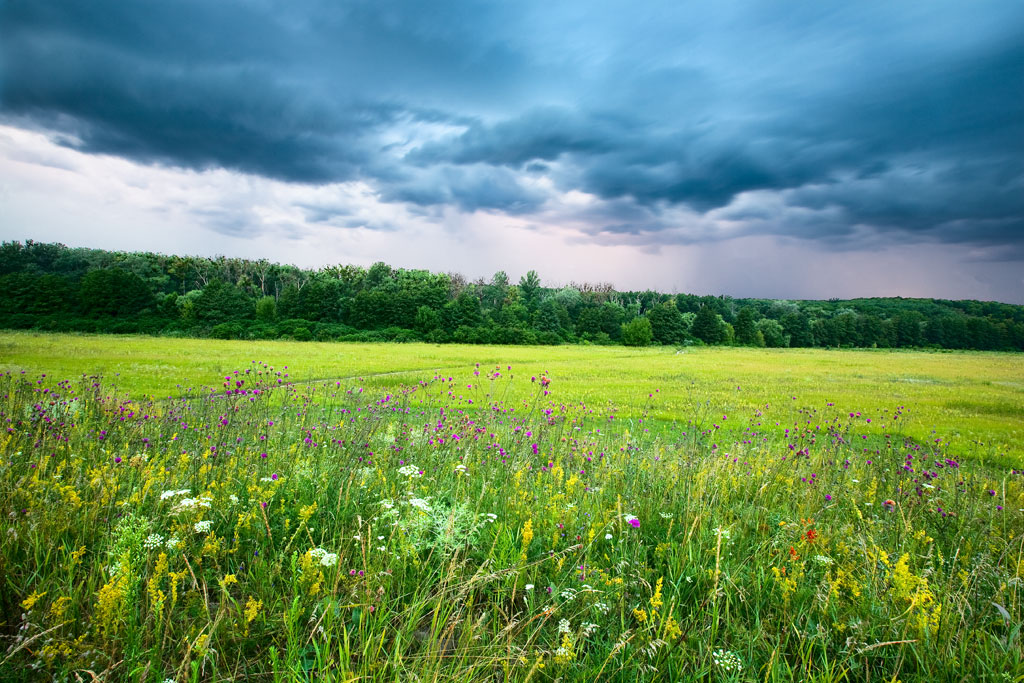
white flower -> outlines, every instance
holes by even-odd
[[[326,553],[320,560],[320,565],[327,567],[332,567],[336,565],[338,561],[338,555],[335,553]]]
[[[165,500],[172,497],[182,495],[186,495],[190,493],[190,489],[186,489],[182,490],[168,490],[161,493],[160,499]]]
[[[154,533],[148,536],[142,544],[148,549],[154,549],[164,544],[164,538],[160,534]]]
[[[527,591],[533,590],[534,586],[534,584],[527,584],[524,586],[524,590]]]
[[[611,533],[607,533],[605,536],[605,540],[611,540],[613,539],[613,535]]]
[[[833,564],[833,559],[827,556],[823,555],[816,555],[813,559],[816,563],[821,565],[828,566]]]
[[[230,502],[233,504],[238,504],[239,500],[239,499],[236,494],[231,494],[229,497]]]
[[[422,473],[419,467],[412,464],[410,464],[399,468],[398,472],[406,476],[413,477],[421,477]]]
[[[205,496],[204,497],[192,498],[185,498],[178,502],[177,507],[181,509],[193,509],[199,507],[206,508],[210,508],[212,499]]]
[[[467,468],[465,464],[460,463],[455,466],[454,470],[457,475],[465,475],[467,472]]]
[[[327,555],[328,551],[322,548],[318,547],[309,551],[310,555],[313,559],[320,559]]]
[[[597,629],[598,625],[593,623],[587,622],[583,622],[581,625],[581,632],[584,637],[588,637],[594,633]]]
[[[496,521],[498,517],[495,513],[485,513],[484,523],[492,523]]]
[[[567,588],[560,592],[561,598],[567,601],[572,601],[576,597],[576,593],[572,588]]]
[[[172,550],[176,548],[180,543],[180,539],[173,536],[166,540],[165,546],[167,549]]]
[[[394,508],[394,503],[391,499],[381,500],[380,505],[388,510]]]
[[[413,498],[409,500],[409,504],[417,508],[426,512],[431,510],[428,502],[424,499],[418,498]]]
[[[566,634],[570,632],[570,624],[569,620],[562,618],[559,623],[558,630],[559,633],[566,633]]]
[[[598,602],[593,605],[593,609],[603,614],[607,614],[609,610],[608,605],[602,602]]]
[[[728,542],[730,539],[730,529],[726,528],[717,527],[715,530],[716,534],[721,537],[723,542]]]
[[[737,654],[731,651],[727,651],[720,649],[713,651],[713,658],[715,665],[727,672],[739,672],[743,670],[742,664]]]
[[[659,512],[659,516],[665,519],[668,519],[673,517],[673,513]]]
[[[194,524],[194,530],[198,533],[208,533],[211,531],[213,522],[209,520],[204,520],[198,522]]]

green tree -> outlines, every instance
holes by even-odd
[[[772,348],[783,348],[789,346],[789,341],[786,337],[780,323],[776,320],[769,318],[763,318],[756,323],[757,333],[761,335],[763,341],[763,345]]]
[[[623,343],[628,346],[646,346],[650,344],[653,339],[653,334],[650,320],[644,317],[636,317],[629,322],[622,325],[621,331]]]
[[[757,335],[756,318],[756,314],[753,308],[749,306],[745,306],[740,311],[738,315],[734,326],[736,343],[743,345],[754,346],[763,345],[764,341],[763,336],[759,339]],[[757,344],[760,340],[761,344]]]
[[[723,340],[723,336],[722,321],[719,315],[711,305],[706,305],[701,308],[693,322],[691,332],[695,337],[708,344],[717,344]]]
[[[684,318],[673,302],[669,301],[655,306],[648,312],[647,317],[650,321],[654,340],[666,345],[683,343],[687,337],[687,328]]]
[[[255,309],[257,319],[264,322],[273,322],[276,318],[276,302],[273,296],[264,296],[257,300]]]
[[[79,295],[84,310],[89,314],[95,316],[129,316],[137,314],[155,302],[152,293],[144,281],[137,274],[115,268],[90,271],[84,276],[79,286]]]
[[[520,279],[518,287],[522,298],[523,304],[532,312],[538,306],[541,286],[539,276],[535,270],[530,270]]]

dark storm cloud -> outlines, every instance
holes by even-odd
[[[1008,1],[904,3],[813,3],[727,2],[683,8],[674,3],[625,7],[587,3],[391,2],[200,2],[126,3],[118,0],[44,3],[24,0],[0,4],[0,112],[9,122],[50,130],[81,150],[188,168],[227,168],[287,181],[318,184],[352,180],[366,181],[381,201],[407,203],[414,211],[447,207],[521,214],[536,213],[571,189],[589,193],[603,200],[575,211],[586,233],[631,235],[649,242],[694,242],[744,234],[780,234],[853,248],[867,231],[898,242],[928,241],[979,245],[994,259],[1020,251],[1024,227],[1024,4]],[[340,211],[308,210],[309,221],[363,225]],[[697,229],[679,225],[680,210],[705,220]],[[732,229],[715,232],[705,223],[728,220]]]

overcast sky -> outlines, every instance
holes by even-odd
[[[892,295],[1024,301],[1024,4],[1018,0],[606,2],[322,0],[4,1],[0,2],[0,239],[61,241],[72,246],[266,258],[306,266],[376,262],[488,277],[501,268],[515,279],[533,267],[547,284],[609,281],[620,287],[790,299]]]

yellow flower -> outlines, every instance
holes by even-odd
[[[60,597],[51,604],[49,612],[52,619],[57,619],[63,617],[72,599],[66,596]]]
[[[33,592],[26,599],[22,601],[21,605],[23,609],[27,611],[32,609],[39,599],[46,595],[46,592],[41,593]]]
[[[658,610],[663,604],[662,593],[663,577],[660,577],[657,582],[654,593],[650,599],[652,610]]]

